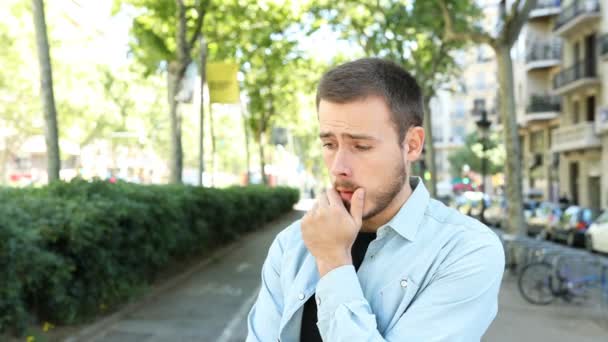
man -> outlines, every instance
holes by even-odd
[[[262,283],[259,295],[248,317],[248,341],[352,341],[479,341],[497,313],[497,297],[504,268],[504,255],[500,241],[486,226],[432,199],[419,178],[408,176],[411,164],[421,156],[425,135],[422,125],[423,109],[420,88],[409,74],[394,63],[375,58],[365,58],[339,66],[323,75],[317,90],[317,108],[324,161],[330,172],[333,187],[319,197],[314,207],[304,217],[278,234],[271,246],[262,270]]]

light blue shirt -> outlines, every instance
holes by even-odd
[[[434,341],[479,341],[497,314],[498,294],[504,269],[504,253],[499,238],[483,224],[431,198],[420,178],[409,178],[414,192],[395,216],[377,231],[377,238],[371,242],[358,272],[350,265],[335,268],[320,279],[314,258],[305,247],[301,236],[300,221],[294,223],[278,234],[271,246],[262,269],[262,283],[258,297],[248,316],[248,341],[275,341],[292,342],[299,341],[303,306],[310,296],[315,295],[318,313],[317,325],[323,340],[332,342],[399,341],[429,342]]]

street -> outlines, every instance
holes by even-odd
[[[281,229],[302,215],[302,212],[295,212],[270,224],[263,230],[248,235],[229,248],[218,260],[211,262],[199,272],[194,273],[189,279],[123,317],[115,323],[106,327],[91,340],[95,341],[217,341],[221,342],[243,341],[246,335],[246,316],[257,294],[260,278],[260,269],[272,239]],[[549,306],[539,307],[528,304],[519,295],[515,278],[506,274],[500,296],[499,314],[482,341],[552,341],[557,342],[605,340],[608,335],[608,323],[605,316],[600,318],[599,304],[568,304],[557,302]]]

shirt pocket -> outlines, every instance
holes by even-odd
[[[418,293],[419,285],[415,282],[407,275],[404,275],[393,279],[382,287],[379,294],[380,302],[381,314],[378,321],[380,330],[383,333],[392,327],[399,319],[411,304],[416,294]]]

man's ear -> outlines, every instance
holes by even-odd
[[[407,151],[406,160],[410,162],[414,162],[420,158],[424,146],[425,136],[425,132],[422,126],[415,126],[408,129],[403,142],[404,148],[407,147]]]

